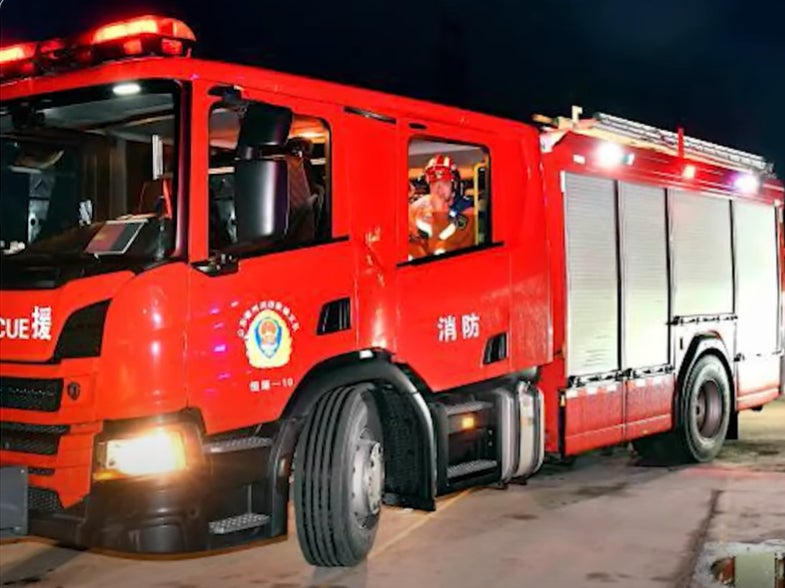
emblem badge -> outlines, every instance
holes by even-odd
[[[281,367],[287,365],[291,358],[293,350],[293,333],[299,329],[299,324],[290,309],[277,302],[270,301],[258,304],[245,313],[240,323],[238,334],[244,341],[246,356],[250,365],[255,368],[264,369]]]

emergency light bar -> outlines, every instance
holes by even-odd
[[[6,63],[28,59],[35,55],[36,47],[36,43],[25,43],[21,44],[15,45],[0,49],[0,63]]]
[[[192,30],[183,22],[172,18],[148,15],[107,24],[69,39],[56,39],[39,42],[22,43],[0,48],[0,80],[39,75],[51,71],[89,66],[109,60],[117,60],[148,55],[169,56],[189,56],[196,38]]]
[[[94,45],[116,40],[148,34],[164,37],[195,41],[195,36],[189,27],[177,19],[148,16],[102,26],[92,33],[92,44]]]

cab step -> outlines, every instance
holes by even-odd
[[[453,465],[447,468],[447,475],[448,479],[454,479],[477,473],[491,471],[495,470],[498,466],[498,462],[495,460],[483,459],[479,459]]]
[[[270,519],[267,515],[250,512],[209,522],[209,532],[214,535],[224,535],[267,525]]]
[[[263,437],[245,437],[243,438],[231,439],[220,441],[214,441],[205,444],[203,449],[205,454],[222,454],[260,448],[269,447],[273,444],[272,439]]]
[[[468,396],[460,399],[449,395],[434,399],[430,404],[435,429],[437,445],[437,493],[441,495],[472,486],[486,485],[496,482],[500,476],[500,459],[497,443],[497,412],[495,404],[492,400],[475,396]]]
[[[453,416],[463,414],[478,412],[491,409],[493,408],[493,404],[486,401],[471,401],[463,403],[450,405],[446,406],[445,411],[447,416]]]

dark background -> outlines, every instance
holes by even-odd
[[[151,12],[183,18],[198,35],[198,56],[225,59],[426,99],[528,121],[532,113],[569,115],[572,103],[584,106],[584,116],[599,110],[670,129],[683,124],[688,135],[757,153],[775,162],[778,175],[785,176],[785,0],[436,0],[340,1],[320,0],[117,0],[4,0],[0,9],[1,44],[71,34],[114,19]]]

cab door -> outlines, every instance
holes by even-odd
[[[276,419],[305,373],[322,360],[352,349],[355,341],[353,257],[348,239],[347,209],[335,172],[343,163],[339,109],[329,104],[275,94],[245,87],[242,99],[291,108],[293,115],[286,152],[288,173],[289,227],[284,238],[237,253],[235,247],[233,204],[233,159],[239,131],[239,114],[205,92],[194,109],[193,188],[190,249],[193,269],[190,286],[190,318],[187,336],[187,380],[191,404],[202,408],[208,431],[224,430]]]
[[[402,127],[399,149],[400,196],[398,200],[397,252],[398,264],[396,281],[398,352],[400,358],[411,366],[433,390],[440,391],[486,379],[509,371],[510,279],[509,253],[493,230],[496,217],[504,212],[498,193],[504,189],[502,181],[495,183],[493,136],[464,129],[456,130],[430,123],[425,125],[418,121],[408,121],[408,126]],[[446,156],[457,167],[466,197],[473,199],[473,210],[453,228],[434,221],[431,235],[421,231],[411,213],[427,196],[428,186],[421,181],[425,166],[435,156]],[[452,237],[459,237],[457,246],[450,243]],[[471,229],[471,239],[460,233]]]

